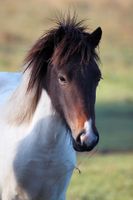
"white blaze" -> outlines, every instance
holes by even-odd
[[[84,123],[84,125],[85,133],[80,136],[81,144],[85,143],[87,146],[92,143],[92,142],[95,138],[95,135],[92,128],[92,119],[90,118],[89,120]]]

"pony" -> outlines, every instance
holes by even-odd
[[[98,62],[99,58],[96,49],[101,39],[102,31],[100,27],[90,33],[81,20],[78,23],[76,17],[68,17],[57,21],[56,26],[42,35],[29,51],[26,57],[23,72],[21,73],[1,72],[0,75],[0,200],[65,200],[66,192],[69,182],[76,164],[76,151],[80,152],[91,151],[97,144],[99,140],[99,136],[98,131],[95,125],[95,109],[96,89],[101,77],[101,72],[98,66]]]

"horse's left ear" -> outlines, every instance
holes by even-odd
[[[102,31],[101,27],[98,27],[95,31],[90,34],[89,39],[90,42],[92,47],[95,48],[97,47],[101,39],[102,35]]]

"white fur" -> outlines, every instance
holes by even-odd
[[[20,81],[21,75],[22,77],[21,73],[14,73],[4,72],[0,72],[0,104],[4,103],[7,98],[9,98],[9,97],[13,91],[14,90],[15,90],[17,86]]]
[[[84,126],[85,134],[84,134],[80,136],[81,141],[82,145],[84,143],[86,143],[87,146],[89,146],[95,138],[96,137],[93,131],[92,126],[92,119],[90,118],[89,120],[84,123]]]
[[[75,152],[72,147],[70,135],[67,131],[64,125],[57,114],[53,111],[50,99],[46,92],[42,91],[41,97],[32,118],[28,123],[24,122],[19,125],[12,123],[11,116],[15,115],[18,110],[19,104],[31,106],[30,104],[31,99],[21,94],[25,94],[24,89],[23,80],[21,80],[21,74],[17,73],[0,73],[0,105],[1,103],[0,112],[0,191],[2,200],[10,200],[14,199],[21,200],[64,200],[67,187],[76,162]],[[10,100],[10,97],[15,89],[17,92]],[[23,86],[16,90],[18,84],[19,85]]]

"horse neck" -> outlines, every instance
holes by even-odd
[[[39,132],[40,134],[39,133],[40,141],[42,137],[42,142],[45,141],[43,142],[47,145],[51,145],[54,147],[58,145],[58,144],[63,145],[62,141],[66,139],[66,137],[68,137],[70,138],[69,134],[67,134],[67,130],[65,125],[60,117],[53,108],[51,102],[50,98],[46,92],[45,90],[42,90],[41,96],[39,101],[35,112],[33,118],[31,128],[35,130],[35,132]]]

